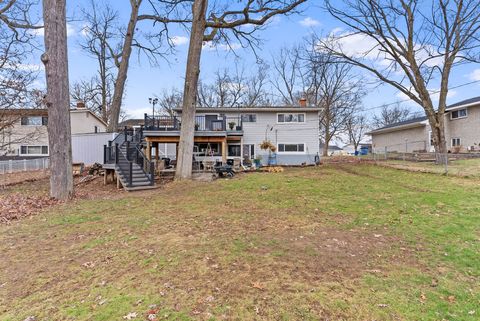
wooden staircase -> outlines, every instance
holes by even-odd
[[[132,130],[125,128],[125,130],[117,135],[114,141],[110,141],[108,145],[104,146],[104,168],[114,170],[118,179],[117,184],[122,186],[125,190],[130,191],[150,189],[156,188],[155,184],[154,169],[153,163],[145,155],[142,148],[143,138],[142,131],[135,133]]]
[[[156,187],[150,178],[143,168],[136,163],[128,161],[125,157],[120,157],[117,165],[115,169],[118,177],[121,183],[125,190],[129,191],[151,189],[157,188]],[[119,150],[123,155],[127,155],[127,145],[128,144],[124,143],[119,146]],[[131,163],[132,169],[132,176],[130,180],[130,174],[129,167]]]

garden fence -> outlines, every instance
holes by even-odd
[[[36,159],[10,160],[4,161],[0,161],[0,175],[10,173],[30,171],[41,170],[45,170],[49,168],[49,158],[38,158]]]

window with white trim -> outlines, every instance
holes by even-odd
[[[48,146],[21,146],[20,149],[20,155],[48,155]]]
[[[256,122],[256,114],[245,114],[241,115],[241,118],[242,122],[246,123],[247,122]]]
[[[283,153],[304,153],[305,151],[305,144],[301,143],[303,144],[278,144],[278,152]]]
[[[305,114],[303,113],[281,113],[277,114],[277,122],[280,123],[304,123],[305,121]]]
[[[451,119],[467,118],[466,117],[468,116],[467,111],[467,109],[458,109],[460,110],[455,110],[451,112]]]
[[[21,118],[21,125],[24,126],[46,126],[48,123],[48,117],[46,116],[25,116]]]
[[[452,138],[452,147],[461,146],[461,139],[459,138]]]

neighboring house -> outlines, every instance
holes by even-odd
[[[335,145],[329,145],[327,150],[328,156],[342,155],[343,153],[343,149]],[[321,152],[323,151],[324,143],[320,143],[319,146],[320,153]]]
[[[194,142],[194,155],[196,160],[223,161],[224,163],[228,159],[248,160],[261,159],[263,164],[267,164],[270,152],[260,149],[260,144],[266,140],[276,145],[276,164],[289,165],[314,164],[319,153],[318,137],[319,133],[319,123],[318,119],[320,109],[311,107],[253,107],[251,108],[196,108],[196,126]],[[168,154],[176,151],[180,137],[181,115],[181,109],[175,109],[177,116],[156,116],[154,121],[145,113],[145,127],[144,134],[150,154],[154,153],[156,157],[161,157],[164,149]]]
[[[391,152],[433,152],[434,148],[431,139],[431,131],[427,117],[420,117],[389,125],[372,131],[368,134],[372,136],[372,142],[373,148],[377,153],[386,151]],[[459,151],[463,152],[476,150],[480,151],[480,97],[476,97],[453,104],[447,107],[445,115],[445,136],[447,143],[447,147],[450,152]]]
[[[11,109],[0,111],[0,125],[3,124],[0,128],[0,155],[12,158],[27,158],[44,157],[49,155],[49,146],[47,129],[48,123],[48,113],[46,109]],[[70,109],[71,131],[72,135],[81,134],[106,132],[107,125],[102,120],[89,110],[85,108]]]

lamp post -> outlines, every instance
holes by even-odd
[[[158,102],[158,98],[149,98],[149,103],[152,104],[152,117],[154,121],[155,106]]]

